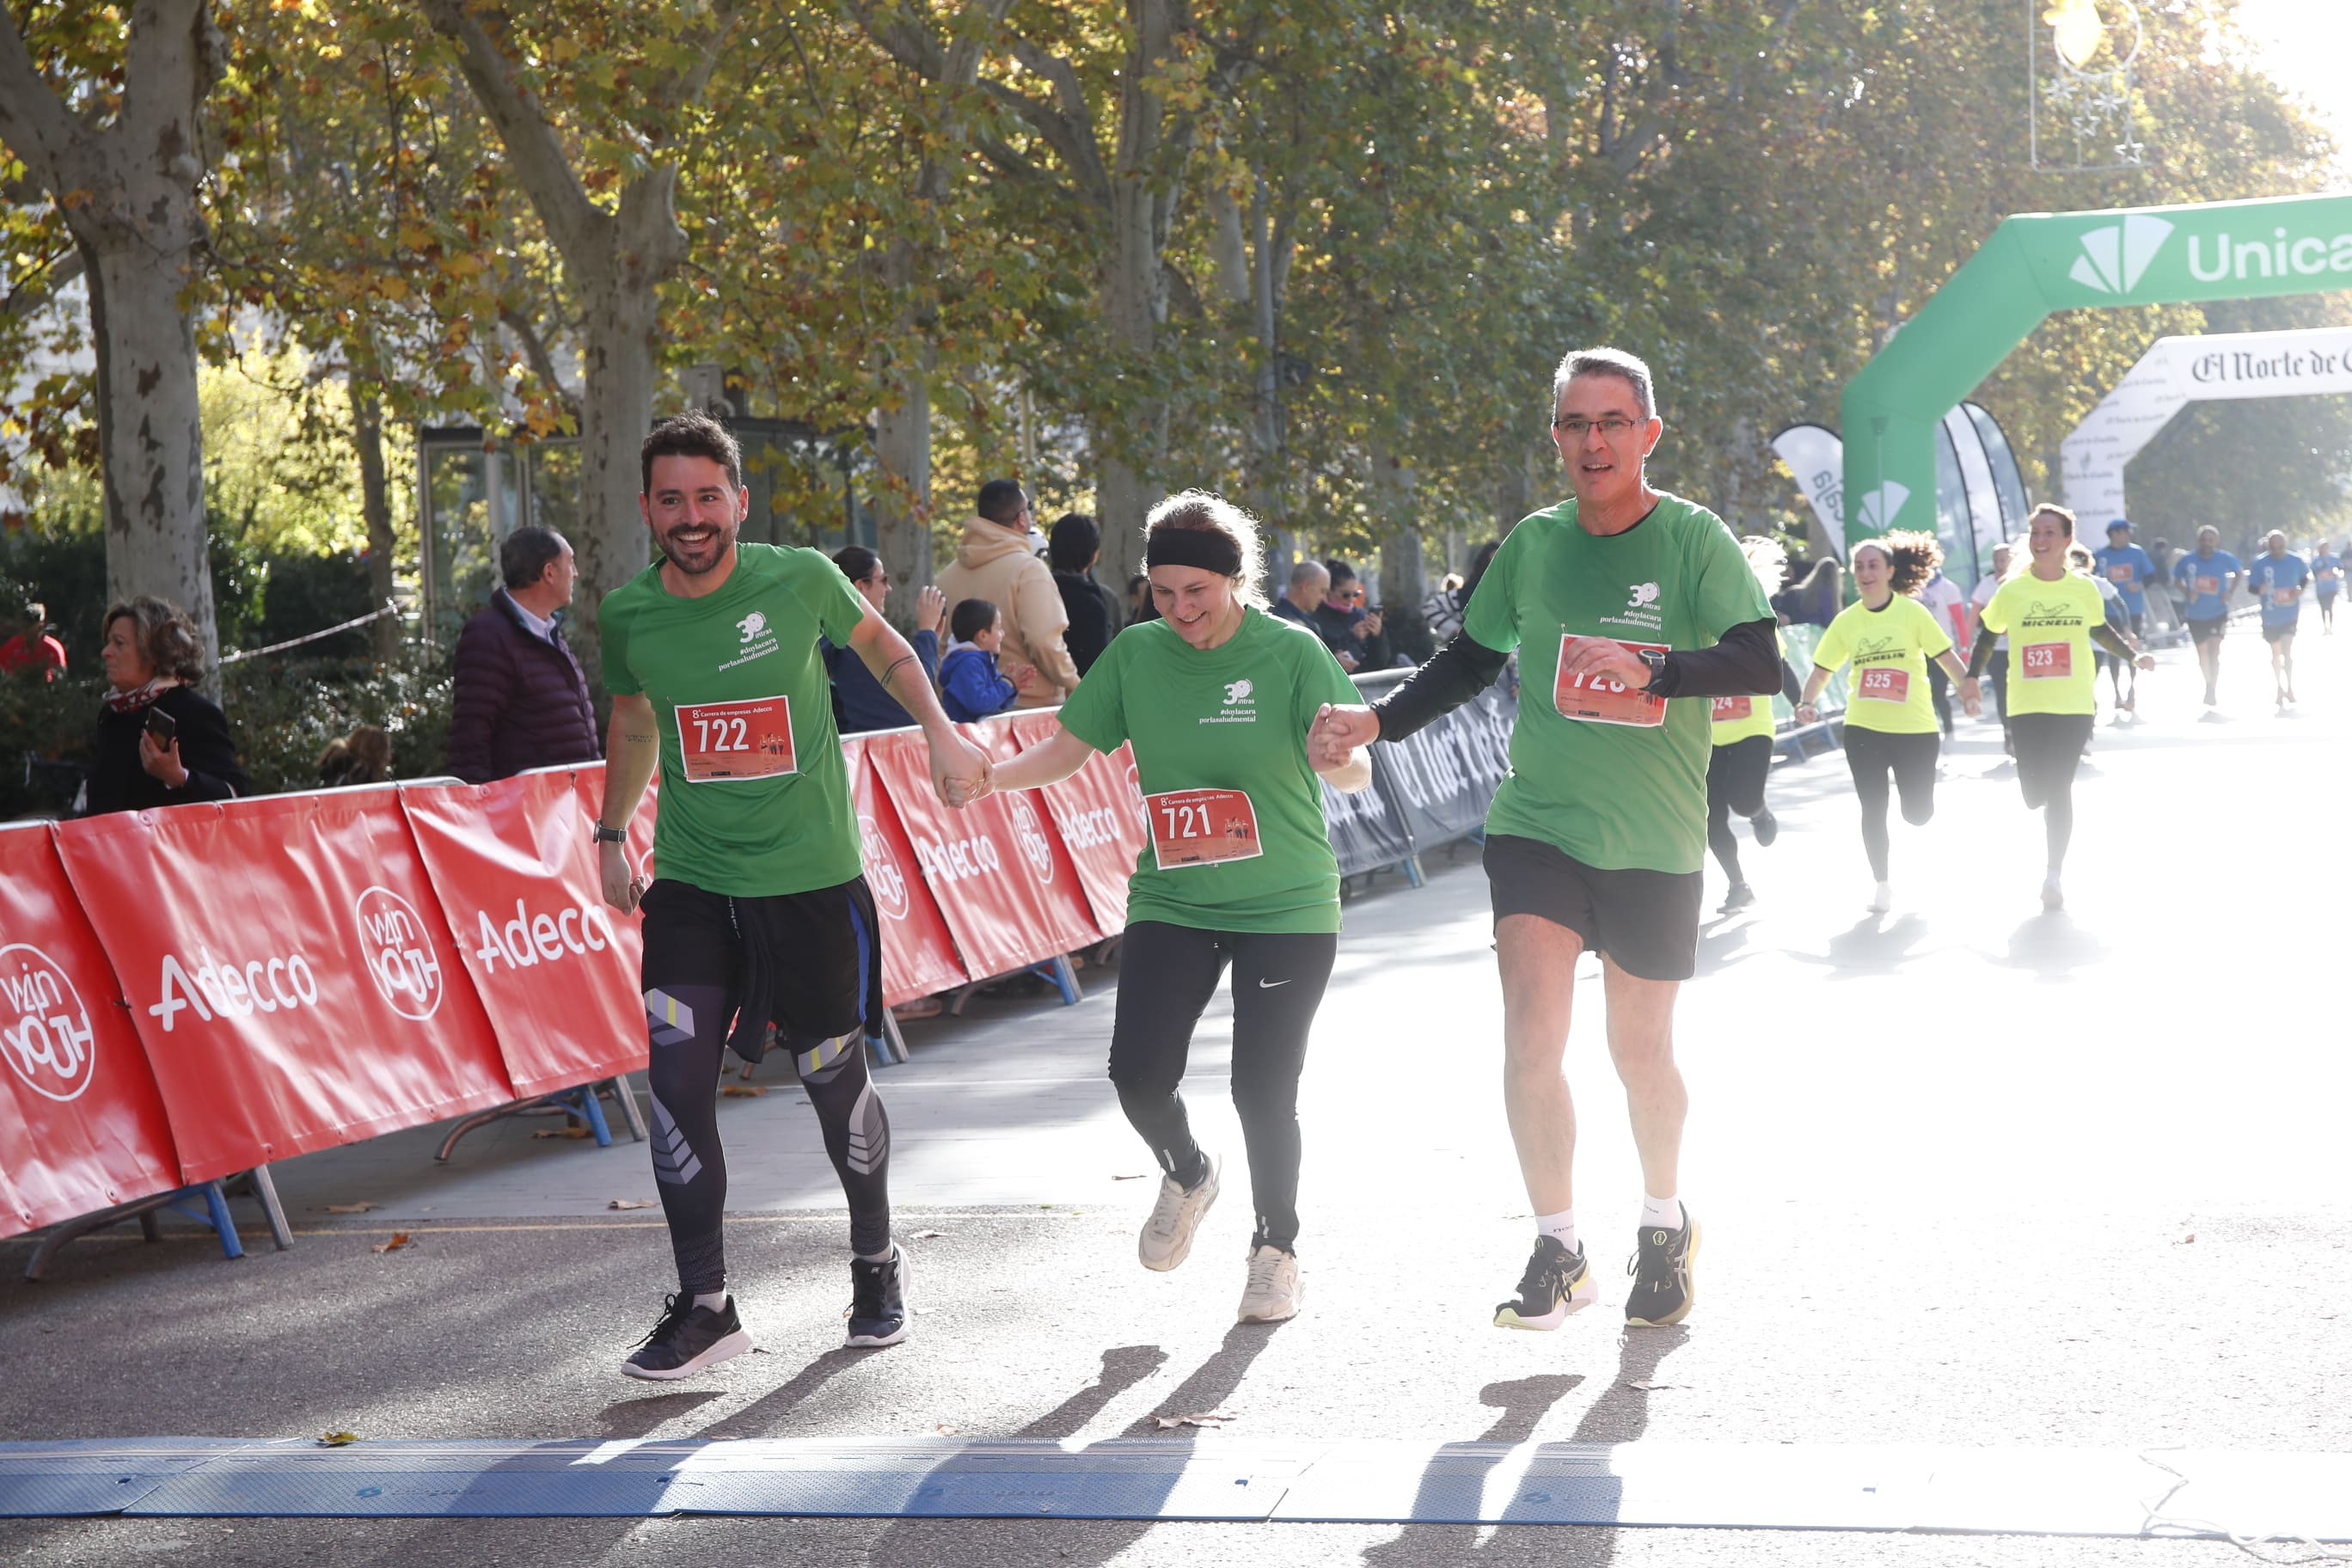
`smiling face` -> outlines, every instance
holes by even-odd
[[[118,616],[108,624],[100,657],[102,669],[109,685],[117,691],[133,691],[152,679],[157,672],[138,644],[136,619],[129,616]]]
[[[1199,649],[1215,647],[1231,635],[1239,609],[1230,577],[1204,568],[1177,565],[1152,566],[1149,574],[1154,603],[1161,617],[1190,645]]]
[[[650,491],[640,498],[641,510],[657,545],[671,564],[688,576],[701,576],[732,561],[740,524],[748,507],[748,491],[730,484],[725,467],[714,458],[690,455],[663,455],[653,461]]]
[[[2052,575],[2065,569],[2067,550],[2074,542],[2072,528],[2065,519],[2053,512],[2041,511],[2033,515],[2029,524],[2029,545],[2036,569],[2047,568]]]
[[[1874,603],[1888,593],[1892,566],[1886,552],[1874,542],[1856,546],[1852,552],[1851,569],[1857,587]]]
[[[1580,508],[1610,509],[1637,497],[1643,485],[1643,464],[1663,433],[1662,421],[1643,412],[1633,384],[1623,375],[1596,371],[1573,375],[1561,391],[1556,406],[1552,435]]]

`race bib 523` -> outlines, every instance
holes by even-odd
[[[2072,657],[2073,646],[2071,642],[2028,644],[2023,651],[2021,676],[2025,679],[2070,678],[2072,674]]]

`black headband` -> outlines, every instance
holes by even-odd
[[[1153,530],[1147,537],[1146,566],[1191,566],[1232,577],[1242,574],[1240,552],[1234,542],[1221,530],[1163,526]]]

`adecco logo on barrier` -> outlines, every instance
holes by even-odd
[[[860,815],[857,818],[861,839],[861,855],[868,884],[880,912],[893,921],[905,921],[909,910],[907,881],[887,841],[870,815]]]
[[[562,961],[568,955],[604,952],[618,937],[604,907],[584,901],[554,913],[529,911],[522,898],[516,899],[514,917],[500,926],[488,910],[478,911],[479,944],[474,955],[482,964],[485,975],[494,973],[499,961],[518,969]]]
[[[18,1078],[36,1092],[57,1102],[72,1101],[89,1089],[94,1078],[94,1031],[90,1017],[64,970],[37,948],[16,942],[0,948],[0,1051]]]
[[[169,1033],[174,1029],[177,1013],[193,1008],[201,1021],[211,1022],[217,1016],[241,1017],[317,1005],[321,993],[308,956],[300,952],[239,962],[215,960],[207,946],[198,944],[198,961],[192,967],[169,950],[162,956],[159,983],[160,1001],[145,1009]]]
[[[370,886],[353,904],[363,963],[384,998],[400,1016],[423,1023],[434,1017],[447,989],[423,919],[406,900],[382,886]]]
[[[992,837],[982,832],[962,838],[936,840],[910,832],[919,862],[919,872],[926,883],[950,884],[1003,869],[1001,854]]]

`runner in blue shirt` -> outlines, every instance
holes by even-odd
[[[2326,541],[2323,538],[2315,544],[2312,563],[2315,593],[2322,621],[2324,635],[2332,636],[2335,599],[2341,584],[2344,563],[2340,557],[2330,550]]]
[[[2145,637],[2147,618],[2147,586],[2156,579],[2156,568],[2148,553],[2132,542],[2130,522],[2117,518],[2106,527],[2108,544],[2093,554],[2096,574],[2112,585],[2120,599],[2131,636],[2136,641]],[[2137,668],[2130,661],[2105,659],[2114,682],[2117,712],[2136,712]]]
[[[2240,581],[2240,563],[2234,555],[2219,548],[2219,530],[2208,524],[2199,530],[2194,551],[2177,559],[2171,574],[2180,595],[2179,614],[2191,635],[2206,685],[2204,702],[2209,710],[2217,707],[2219,649],[2228,621],[2227,601]]]
[[[2265,554],[2256,557],[2246,574],[2249,589],[2260,604],[2263,636],[2270,646],[2275,699],[2279,711],[2284,713],[2294,705],[2293,684],[2293,641],[2298,626],[2302,594],[2313,573],[2302,558],[2287,552],[2284,532],[2273,530],[2264,539]]]

